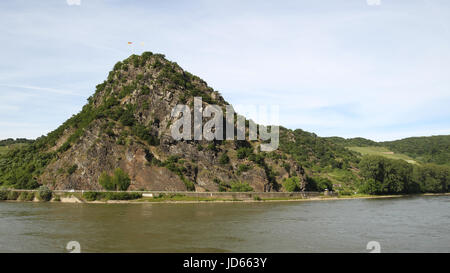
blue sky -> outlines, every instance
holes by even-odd
[[[378,5],[370,5],[364,0],[278,1],[160,1],[81,0],[80,5],[69,5],[66,0],[44,1],[17,1],[1,0],[0,5],[0,139],[11,137],[34,138],[48,133],[81,109],[95,89],[95,85],[103,81],[115,63],[134,53],[150,51],[164,54],[187,70],[201,77],[233,104],[275,104],[280,106],[279,123],[289,128],[301,128],[323,136],[364,137],[376,140],[389,140],[412,136],[450,134],[450,0],[381,0]],[[127,41],[133,41],[133,46],[128,46]]]

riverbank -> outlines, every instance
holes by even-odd
[[[402,195],[365,195],[339,196],[334,197],[332,196],[324,196],[305,198],[268,198],[240,200],[239,199],[233,200],[207,199],[209,200],[169,200],[157,201],[149,199],[134,200],[128,201],[116,201],[96,202],[99,203],[163,203],[212,203],[216,202],[223,203],[230,203],[234,202],[249,203],[274,202],[298,202],[321,201],[346,200],[355,199],[380,199],[397,198],[417,196],[450,196],[450,193],[428,193],[426,194]]]
[[[46,202],[104,204],[122,204],[159,203],[233,203],[237,202],[246,203],[271,202],[293,202],[316,201],[348,200],[351,199],[370,199],[397,198],[413,196],[443,196],[450,195],[450,193],[429,193],[409,195],[368,195],[364,194],[346,195],[341,196],[335,193],[305,192],[295,192],[291,193],[281,192],[213,192],[103,192],[81,191],[74,192],[64,191],[54,191],[51,198]],[[3,195],[2,201],[21,202],[44,202],[46,201],[39,197],[38,191],[24,190],[7,190]]]

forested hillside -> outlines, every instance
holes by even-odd
[[[387,147],[395,152],[403,153],[421,162],[427,163],[444,164],[450,164],[450,135],[440,135],[442,136],[418,137],[414,137],[393,141],[384,142],[380,142],[379,144]]]
[[[443,164],[450,165],[450,135],[439,135],[441,136],[417,137],[413,137],[392,141],[376,142],[368,139],[360,138],[351,138],[347,139],[338,137],[329,137],[325,138],[335,143],[347,147],[384,147],[395,153],[404,155],[412,158],[416,161],[423,163],[433,163],[443,165]]]

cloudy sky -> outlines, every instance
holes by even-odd
[[[389,140],[412,136],[450,134],[450,0],[359,0],[281,1],[168,1],[71,0],[21,1],[1,0],[0,5],[0,138],[15,137],[34,138],[48,133],[81,109],[95,89],[95,85],[103,81],[115,63],[134,53],[150,51],[164,54],[187,70],[203,78],[232,104],[280,105],[279,123],[289,128],[301,128],[322,136],[365,137],[376,140]]]

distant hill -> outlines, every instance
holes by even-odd
[[[433,163],[441,165],[450,165],[450,135],[439,135],[441,136],[418,137],[412,137],[393,141],[377,142],[363,138],[351,138],[347,139],[339,137],[327,137],[328,140],[334,143],[347,147],[352,147],[352,150],[365,154],[377,154],[388,157],[393,159],[393,156],[388,152],[392,151],[397,156],[402,159],[408,160],[413,159],[418,162],[427,163]],[[365,147],[369,149],[356,149],[353,147]]]
[[[450,135],[438,135],[440,136],[420,137],[412,137],[394,141],[380,142],[379,144],[388,148],[395,152],[402,153],[407,155],[421,162],[427,163],[444,164],[450,164]]]
[[[29,144],[33,143],[35,141],[34,140],[23,138],[11,139],[13,138],[7,138],[9,139],[0,140],[0,155],[4,155],[5,154],[10,150],[14,148]]]
[[[326,137],[324,138],[334,143],[342,145],[346,147],[354,146],[358,147],[375,146],[381,146],[377,142],[367,139],[359,137],[353,138],[346,138],[338,137],[334,136],[336,137]]]
[[[11,138],[7,138],[9,139],[0,140],[0,146],[8,146],[14,144],[28,144],[33,142],[34,140],[23,138],[17,138],[15,139]]]

